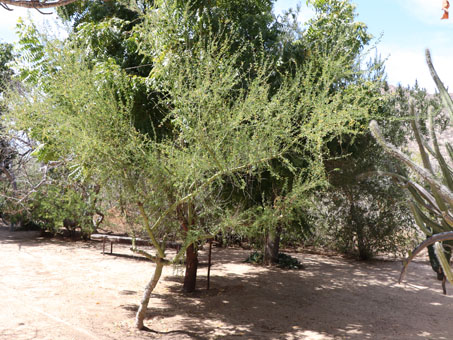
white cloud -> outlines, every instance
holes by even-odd
[[[453,20],[440,20],[443,13],[442,8],[442,4],[441,0],[396,0],[413,16],[418,20],[426,24],[431,25],[453,25]],[[453,15],[453,13],[451,13],[451,18]],[[449,9],[452,11],[452,8]]]

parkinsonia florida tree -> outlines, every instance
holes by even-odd
[[[190,51],[176,55],[167,55],[165,62],[157,63],[147,82],[163,94],[156,105],[163,108],[164,117],[161,123],[169,126],[172,132],[165,137],[156,139],[140,132],[135,126],[132,112],[134,87],[139,79],[128,75],[113,63],[88,60],[71,42],[46,44],[46,74],[23,96],[13,92],[8,95],[9,113],[5,120],[11,129],[26,133],[40,144],[39,154],[51,154],[82,175],[86,182],[96,183],[114,200],[120,190],[122,199],[136,215],[155,248],[154,255],[132,247],[155,263],[154,274],[146,287],[136,318],[136,326],[142,330],[149,299],[161,276],[164,266],[178,262],[188,246],[213,234],[216,230],[203,225],[197,217],[221,210],[220,192],[226,182],[232,183],[240,190],[244,187],[243,176],[257,176],[267,170],[272,171],[270,162],[277,160],[292,173],[294,193],[301,193],[324,182],[324,162],[327,142],[343,134],[355,134],[360,128],[359,122],[367,117],[370,107],[361,105],[369,90],[365,83],[350,81],[346,91],[332,91],[344,71],[342,57],[334,53],[292,67],[290,72],[280,74],[281,84],[271,88],[269,79],[275,72],[273,64],[260,52],[245,68],[240,62],[243,53],[252,49],[245,43],[231,54],[229,41],[220,42],[213,34],[210,39],[194,43]],[[165,239],[178,233],[186,244],[174,258],[167,257]],[[182,231],[174,216],[182,213],[188,228]],[[290,161],[296,157],[305,165],[297,169]]]
[[[291,72],[295,62],[305,63],[306,83],[297,90],[307,98],[318,98],[315,106],[309,100],[305,103],[303,115],[295,112],[293,118],[295,124],[303,124],[306,117],[313,119],[319,109],[319,103],[329,103],[332,116],[339,107],[340,111],[348,107],[354,110],[371,111],[379,106],[378,101],[380,94],[375,83],[366,81],[366,75],[361,71],[359,59],[371,37],[366,31],[366,25],[355,20],[354,6],[347,1],[325,0],[321,1],[307,1],[316,9],[316,16],[306,24],[308,28],[302,33],[302,28],[281,26],[279,36],[280,49],[276,47],[275,41],[268,41],[256,33],[253,45],[254,49],[273,56],[276,66],[283,74],[275,71],[269,79],[272,84],[277,87],[281,78],[287,76],[286,72]],[[241,33],[245,28],[233,21],[220,20],[208,10],[194,6],[196,13],[187,20],[185,14],[195,10],[189,6],[180,8],[177,1],[157,1],[162,5],[154,11],[147,13],[140,31],[143,41],[140,47],[144,55],[153,60],[153,81],[159,83],[169,70],[177,69],[180,58],[197,58],[197,51],[193,49],[194,43],[212,39],[208,23],[217,22],[221,34],[219,39],[223,39],[237,26]],[[268,240],[266,250],[272,248],[273,258],[278,251],[278,239],[283,225],[289,225],[294,221],[288,216],[280,216],[278,205],[285,206],[284,211],[290,211],[301,203],[301,191],[292,189],[292,175],[287,171],[289,162],[299,177],[296,182],[305,174],[312,175],[311,166],[305,167],[310,152],[302,156],[288,152],[286,160],[291,160],[282,166],[277,159],[268,173],[264,171],[257,176],[248,176],[243,183],[247,192],[239,210],[250,208],[266,218],[244,217],[239,224],[257,225],[256,232],[265,235]],[[329,139],[324,137],[319,138],[318,149],[315,153],[323,154]],[[241,59],[241,67],[253,63],[248,52]],[[232,39],[230,51],[238,48],[238,41],[246,37],[239,35],[238,39]],[[349,126],[351,131],[355,131],[359,128],[359,121],[355,121]],[[225,188],[226,196],[231,195],[231,188]],[[320,166],[318,170],[321,174],[324,168]],[[341,135],[337,133],[330,141]],[[321,184],[317,180],[313,186]],[[360,123],[366,123],[366,117]],[[350,91],[357,91],[353,96]],[[335,59],[335,67],[331,66]],[[347,134],[346,128],[342,133]]]

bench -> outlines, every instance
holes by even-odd
[[[132,237],[114,235],[104,234],[92,234],[91,237],[92,240],[101,241],[103,242],[103,254],[105,254],[105,243],[110,241],[110,254],[113,254],[113,243],[132,244]],[[209,291],[210,285],[210,274],[212,263],[211,264],[212,242],[212,238],[209,242],[208,260],[207,283],[207,288]],[[138,245],[152,246],[150,240],[139,238],[135,238],[135,244]],[[176,249],[177,253],[181,248],[182,244],[178,242],[167,242],[166,246],[170,248]]]
[[[124,244],[132,244],[132,237],[114,235],[104,234],[92,234],[91,237],[92,240],[101,241],[103,242],[103,254],[105,254],[105,246],[106,242],[110,242],[110,254],[114,253],[113,252],[113,243]],[[152,246],[150,240],[139,238],[135,238],[135,244],[138,246]],[[166,247],[176,249],[176,251],[179,251],[182,245],[181,243],[177,242],[166,242]]]

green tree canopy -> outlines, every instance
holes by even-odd
[[[165,238],[178,235],[186,244],[173,261],[177,261],[188,247],[216,232],[223,219],[230,219],[234,212],[228,203],[221,199],[225,186],[232,186],[242,192],[247,186],[246,178],[258,180],[266,173],[283,183],[288,176],[292,182],[283,196],[297,198],[309,190],[326,184],[325,161],[329,154],[329,142],[360,133],[381,99],[378,90],[381,84],[373,81],[359,64],[360,49],[340,46],[354,40],[350,35],[361,31],[339,30],[336,49],[330,50],[322,43],[318,46],[311,39],[293,42],[307,47],[309,52],[302,62],[288,59],[287,67],[280,67],[279,59],[263,38],[263,33],[252,36],[244,35],[244,31],[253,32],[255,25],[244,19],[249,28],[242,29],[237,22],[228,26],[236,8],[228,2],[182,4],[178,1],[164,1],[145,11],[130,33],[123,30],[130,24],[119,19],[118,26],[106,25],[116,21],[81,22],[64,43],[44,38],[32,30],[25,30],[25,41],[43,72],[35,72],[26,85],[26,97],[14,91],[8,94],[9,115],[5,118],[9,128],[27,134],[40,145],[33,155],[43,162],[58,161],[84,182],[94,183],[103,187],[103,194],[111,200],[121,200],[142,225],[156,249],[156,255],[142,253],[156,262],[155,275],[147,287],[137,318],[137,327],[143,328],[143,317],[152,290],[158,282],[164,265],[171,262],[165,254]],[[115,49],[104,54],[104,43],[119,41],[118,51],[124,51],[132,45],[131,54],[140,55],[152,64],[149,74],[141,75],[128,69]],[[147,94],[153,94],[140,109],[142,113],[160,117],[154,121],[144,121],[144,128],[137,124],[137,86],[144,86]],[[263,17],[263,32],[271,17],[259,10],[270,9],[271,2],[248,1],[248,6]],[[349,1],[327,1],[333,6],[350,8]],[[346,11],[345,22],[349,25],[353,11]],[[211,216],[213,223],[207,225],[200,217]],[[29,65],[24,64],[22,74],[31,74]],[[217,22],[226,24],[218,29],[210,24]],[[167,129],[165,134],[153,132],[163,128]],[[320,25],[326,33],[329,25]],[[96,33],[106,38],[98,39]]]

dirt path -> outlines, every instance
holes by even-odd
[[[384,261],[360,263],[339,258],[308,254],[295,254],[307,269],[300,271],[289,271],[262,268],[242,263],[248,251],[215,249],[213,254],[215,263],[212,269],[211,290],[204,290],[206,269],[202,268],[199,273],[198,291],[190,296],[179,293],[182,276],[172,268],[167,268],[151,302],[146,324],[151,330],[147,332],[136,332],[133,327],[134,314],[143,289],[151,274],[152,263],[119,256],[101,255],[102,244],[39,239],[33,232],[9,233],[4,227],[0,232],[0,339],[60,339],[312,339],[453,339],[453,303],[451,296],[442,296],[440,286],[425,260],[411,264],[406,285],[395,284],[400,268],[400,262]],[[130,254],[126,246],[115,245],[114,253]],[[453,287],[448,288],[453,297]]]

